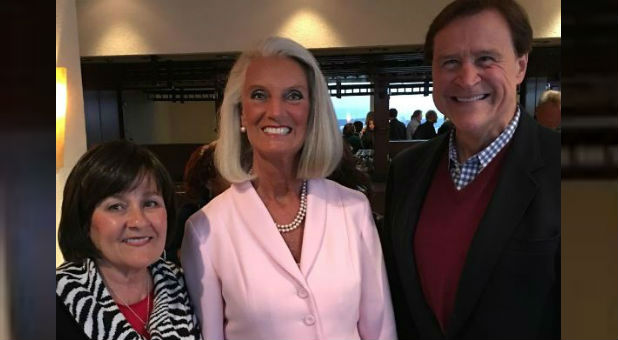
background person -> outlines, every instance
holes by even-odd
[[[324,178],[334,170],[341,160],[342,140],[324,78],[314,57],[303,47],[289,39],[274,37],[266,40],[255,49],[242,53],[230,72],[221,109],[220,136],[215,154],[217,169],[233,185],[195,214],[187,221],[181,256],[190,293],[196,302],[206,339],[391,339],[396,337],[390,299],[379,241],[368,201],[364,195]]]
[[[374,134],[375,124],[373,116],[373,111],[367,112],[365,123],[365,127],[361,135],[361,143],[363,149],[374,149]]]
[[[434,125],[437,120],[437,113],[433,110],[429,110],[426,114],[426,121],[419,126],[416,130],[413,136],[413,139],[431,139],[437,135]]]
[[[394,107],[389,110],[389,140],[401,140],[406,139],[406,126],[402,122],[397,119],[398,111]]]
[[[453,123],[446,116],[442,124],[438,130],[437,132],[438,136],[440,134],[449,133],[454,127]]]
[[[407,139],[413,139],[413,136],[416,130],[419,126],[421,124],[422,116],[422,111],[420,110],[415,110],[411,116],[410,122],[408,124],[406,128],[406,135]]]
[[[344,140],[347,142],[352,153],[353,154],[355,154],[357,150],[361,148],[361,139],[355,133],[355,126],[351,123],[347,123],[344,125],[343,132],[342,130]]]
[[[547,90],[542,94],[537,107],[536,106],[535,118],[539,124],[548,128],[558,131],[560,131],[561,121],[561,92],[554,90]]]
[[[363,122],[359,121],[354,121],[353,123],[355,130],[354,134],[360,138],[361,135],[364,128],[363,126]]]
[[[185,166],[183,180],[185,187],[185,194],[188,201],[180,207],[177,216],[177,224],[178,228],[170,245],[166,247],[168,259],[179,265],[180,262],[178,254],[184,234],[184,226],[187,219],[212,199],[227,189],[230,185],[218,172],[214,164],[214,152],[216,145],[216,140],[210,143],[200,146],[193,151],[188,160]]]
[[[56,338],[63,339],[201,339],[200,331],[185,286],[181,268],[161,258],[168,235],[173,234],[174,218],[174,192],[172,180],[164,167],[149,150],[126,141],[114,141],[95,146],[83,155],[72,170],[65,184],[59,229],[59,245],[66,262],[56,269]]]

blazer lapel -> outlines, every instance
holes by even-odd
[[[327,188],[323,179],[309,180],[307,196],[307,214],[305,218],[305,225],[302,244],[300,268],[304,276],[308,276],[316,259],[324,237],[327,220],[327,202],[331,193]]]
[[[292,255],[284,240],[277,230],[275,223],[264,204],[253,187],[250,181],[232,185],[233,198],[236,210],[243,223],[247,228],[249,233],[269,256],[274,264],[280,267],[291,276],[300,282],[304,281]]]
[[[148,326],[151,340],[162,339],[171,334],[165,334],[168,332],[161,332],[164,330],[174,329],[174,325],[169,315],[174,315],[170,311],[172,297],[176,295],[177,293],[173,291],[166,279],[164,272],[162,260],[159,260],[149,267],[149,269],[153,278],[154,288],[154,297],[152,311]]]
[[[443,338],[439,324],[433,312],[426,302],[416,267],[413,247],[415,228],[419,219],[422,205],[436,169],[448,145],[448,138],[442,137],[443,141],[437,141],[425,155],[432,155],[417,163],[416,171],[411,172],[408,183],[404,186],[409,189],[406,197],[402,199],[403,204],[399,205],[394,213],[393,226],[393,240],[395,255],[398,264],[399,274],[408,305],[416,326],[421,334],[428,338]]]
[[[503,163],[500,176],[492,197],[471,243],[460,279],[453,313],[449,320],[447,332],[448,337],[456,337],[459,331],[469,318],[487,283],[503,251],[537,191],[538,187],[533,172],[543,164],[540,154],[535,124],[522,110],[519,125],[513,137]]]

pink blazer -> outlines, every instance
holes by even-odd
[[[381,248],[368,201],[362,194],[325,179],[309,180],[308,191],[308,203],[300,265],[296,264],[268,211],[250,182],[235,184],[191,217],[186,224],[181,253],[181,259],[190,296],[201,324],[203,337],[207,339],[396,339],[396,333],[392,308]]]

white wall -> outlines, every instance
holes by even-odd
[[[56,173],[56,214],[58,219],[64,184],[69,171],[86,149],[86,140],[79,56],[100,56],[234,52],[243,50],[266,36],[276,34],[289,37],[310,48],[422,45],[429,22],[449,0],[418,1],[406,0],[221,0],[109,0],[103,1],[81,0],[56,0],[56,65],[68,67],[69,92],[64,167]],[[530,16],[535,38],[560,38],[560,0],[519,0]],[[148,136],[145,129],[131,128],[127,130],[140,140],[182,140],[188,142],[200,142],[196,138],[202,131],[187,130],[186,135],[172,136],[163,130],[156,132],[156,137]],[[154,124],[161,125],[176,108],[165,108]],[[206,141],[210,131],[204,128]],[[63,260],[57,251],[57,263]],[[194,124],[197,129],[202,124]]]
[[[56,66],[67,67],[67,87],[68,93],[65,138],[64,166],[56,172],[56,227],[59,221],[63,187],[70,171],[78,159],[86,150],[86,138],[82,84],[78,40],[76,11],[75,0],[56,0]],[[62,264],[63,259],[58,247],[56,247],[56,265]]]
[[[164,144],[187,143],[207,143],[217,138],[215,131],[216,125],[215,105],[213,101],[201,102],[156,102],[149,100],[143,92],[133,91],[123,91],[123,109],[125,137],[139,144]]]
[[[308,48],[360,47],[377,46],[422,45],[426,31],[432,19],[450,0],[380,0],[175,0],[115,0],[99,1],[77,0],[80,47],[80,55],[85,56],[102,56],[231,52],[242,51],[264,37],[275,34],[290,37]],[[560,25],[561,0],[519,0],[529,15],[535,38],[555,38],[561,36]]]

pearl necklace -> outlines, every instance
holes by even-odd
[[[146,328],[149,320],[150,308],[150,280],[148,280],[147,283],[147,312],[148,314],[145,322],[125,301],[121,296],[116,294],[113,290],[110,285],[107,285],[107,287],[113,296],[117,297],[122,303],[123,305],[129,309],[129,310],[144,326]]]
[[[305,180],[302,185],[299,210],[296,215],[294,219],[291,223],[287,224],[279,224],[275,223],[277,228],[280,233],[284,233],[292,231],[296,229],[300,226],[304,219],[306,215],[307,205],[307,181]]]

